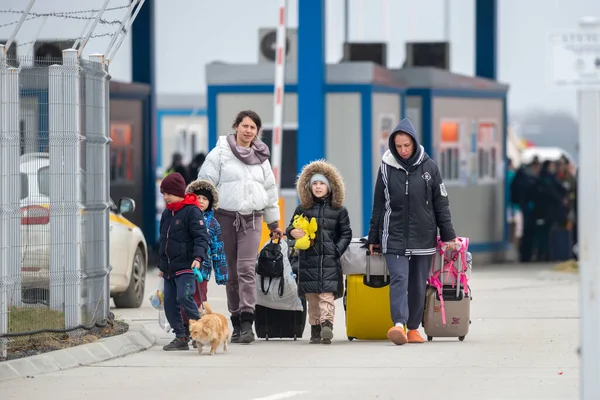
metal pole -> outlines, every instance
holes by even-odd
[[[348,43],[349,39],[349,23],[350,15],[349,8],[350,10],[349,4],[349,0],[345,0],[344,3],[344,10],[345,10],[344,14],[345,18],[344,23],[344,43]]]
[[[17,25],[11,34],[11,35],[5,45],[5,51],[8,51],[17,34],[28,15],[36,0],[30,0],[30,1],[27,7],[24,11]]]
[[[107,61],[110,63],[118,51],[122,43],[126,37],[128,32],[145,2],[145,0],[141,0],[132,17],[127,21],[126,25],[123,30],[115,46],[111,53],[107,55]]]
[[[580,399],[585,400],[595,400],[600,399],[600,327],[600,257],[598,251],[600,247],[600,236],[598,228],[600,224],[600,213],[597,205],[600,200],[600,160],[598,156],[600,150],[600,88],[584,87],[578,90],[579,135],[580,147],[578,175],[578,181],[585,183],[578,185],[577,199],[578,203],[579,255],[580,293],[580,333],[581,337],[580,366]],[[597,19],[587,18],[580,21],[581,30],[592,31],[600,36],[600,23]]]
[[[89,39],[95,29],[107,7],[110,1],[111,0],[105,0],[105,1],[102,7],[96,16],[96,17],[93,22],[91,27],[88,32],[78,49],[76,45],[74,45],[74,48],[78,50],[79,55],[81,55],[85,46],[86,46]]]
[[[139,1],[140,0],[133,0],[130,4],[126,13],[123,19],[120,24],[121,28],[118,32],[113,35],[105,52],[103,53],[106,57],[109,53],[114,44],[119,36],[123,31],[126,23],[129,18],[131,18],[131,13]]]
[[[450,42],[451,38],[451,31],[450,33],[451,25],[451,15],[450,0],[444,0],[444,40],[448,42]]]
[[[27,52],[29,52],[34,45],[37,41],[42,30],[48,18],[47,14],[46,16],[43,17],[43,20],[39,28],[34,37],[34,38],[33,42],[32,40],[28,48]]]
[[[84,37],[85,33],[88,29],[91,23],[92,23],[93,11],[90,11],[89,16],[89,18],[86,23],[81,33],[79,38],[76,40],[71,48],[73,49],[77,49],[78,45],[82,42],[82,38]]]
[[[281,186],[282,145],[283,127],[283,112],[285,89],[286,42],[287,8],[287,0],[280,0],[278,11],[278,23],[276,37],[276,59],[274,83],[274,108],[273,121],[272,144],[272,167],[276,182],[278,194],[280,192]]]

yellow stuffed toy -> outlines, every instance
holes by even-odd
[[[312,245],[312,241],[315,237],[315,234],[318,228],[316,219],[313,217],[310,221],[302,215],[295,215],[294,219],[292,224],[294,228],[302,230],[305,234],[304,236],[296,240],[294,247],[294,249],[302,250],[306,250]]]

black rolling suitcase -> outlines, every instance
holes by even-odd
[[[279,310],[259,305],[255,305],[255,329],[258,338],[263,338],[267,340],[274,338],[292,338],[295,340],[302,337],[305,328],[307,317],[307,310],[306,299],[301,299],[303,311],[297,311]],[[290,262],[297,283],[298,281],[298,265],[297,258],[290,256]],[[290,250],[293,246],[293,241],[289,246]]]

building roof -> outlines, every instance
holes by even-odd
[[[412,67],[392,70],[391,71],[406,87],[415,88],[424,88],[478,90],[504,92],[508,91],[509,86],[493,80],[478,77],[474,77],[453,73],[446,70],[433,67]]]
[[[234,64],[218,62],[214,62],[206,65],[206,79],[207,85],[227,85],[274,84],[275,65],[266,63],[252,64]],[[344,63],[326,65],[326,84],[374,84],[402,88],[402,84],[396,76],[389,70],[371,62],[342,62]],[[297,67],[290,63],[286,68],[286,84],[297,84]]]

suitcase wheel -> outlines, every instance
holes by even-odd
[[[427,341],[431,342],[433,339],[433,337],[428,335],[427,336]]]
[[[348,340],[351,341],[352,341],[356,338],[354,337],[348,336]]]
[[[297,341],[297,336],[295,333],[293,339],[295,341]]]
[[[269,338],[268,334],[265,334],[265,340],[268,341],[269,339]]]
[[[457,339],[460,339],[458,340],[462,342],[463,340],[464,342],[465,337],[466,336],[461,336]]]

